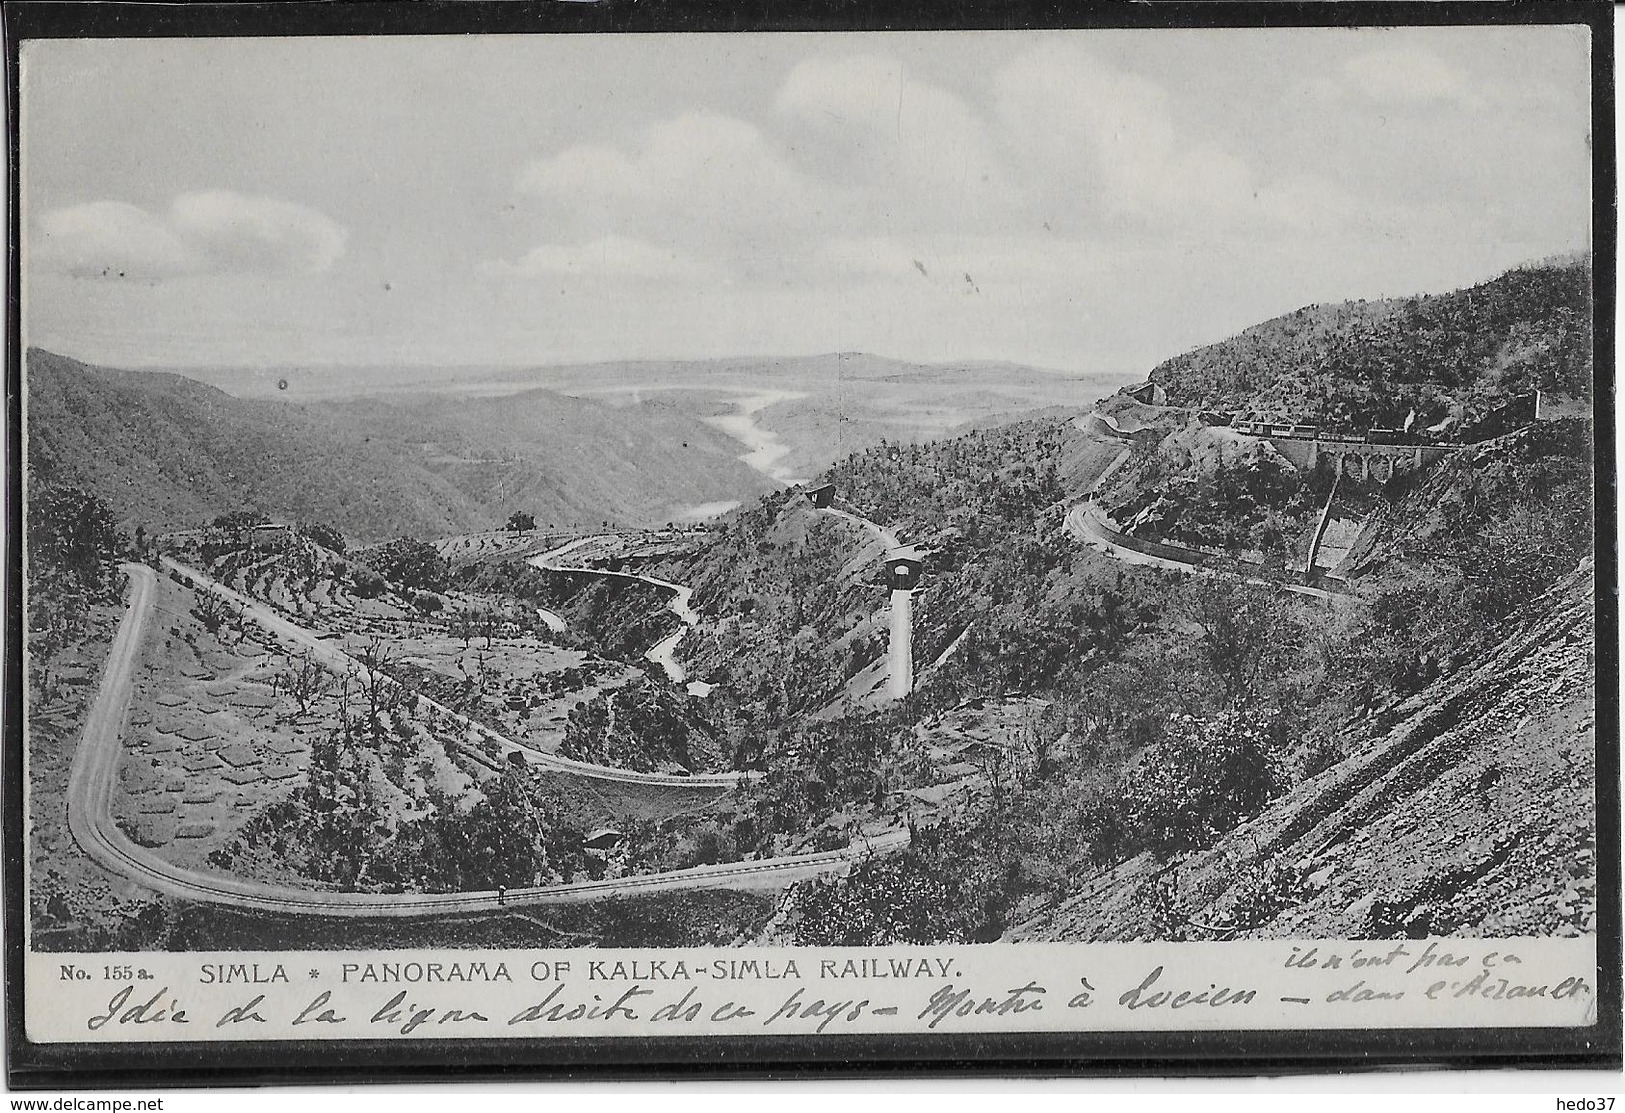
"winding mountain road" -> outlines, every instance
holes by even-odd
[[[889,551],[904,547],[894,531],[859,515],[833,507],[824,507],[823,512],[849,521],[859,526],[878,540]]]
[[[1063,521],[1063,529],[1076,539],[1109,557],[1123,563],[1147,567],[1156,567],[1193,575],[1222,576],[1261,586],[1271,587],[1321,599],[1330,599],[1332,594],[1324,589],[1296,584],[1285,584],[1260,578],[1246,577],[1184,561],[1134,550],[1117,542],[1095,497],[1110,477],[1126,463],[1131,455],[1131,448],[1124,447],[1090,486],[1081,500],[1068,510]],[[1074,419],[1073,426],[1083,432],[1115,442],[1132,437],[1119,429],[1116,422],[1104,415],[1092,413],[1084,418]]]
[[[1134,443],[1134,431],[1124,430],[1118,420],[1110,416],[1094,411],[1086,415],[1072,420],[1074,428],[1120,443],[1130,445]]]
[[[865,855],[899,849],[910,841],[907,830],[888,831],[836,851],[706,866],[663,873],[510,890],[443,894],[339,892],[301,889],[203,873],[179,867],[132,843],[111,817],[111,800],[121,748],[120,740],[130,701],[134,668],[153,605],[155,574],[146,564],[123,564],[132,583],[130,604],[110,647],[106,669],[72,764],[66,799],[68,822],[73,837],[93,860],[116,874],[176,898],[269,913],[339,917],[403,918],[487,912],[525,906],[584,902],[610,897],[686,889],[774,889],[842,868]],[[203,576],[205,587],[229,598],[240,597]],[[673,778],[687,785],[700,778]],[[183,575],[192,570],[175,565]]]
[[[602,535],[578,539],[528,559],[528,563],[543,570],[593,575],[639,581],[673,593],[666,607],[681,620],[683,626],[658,642],[644,653],[645,659],[659,665],[674,684],[686,684],[689,694],[702,697],[709,695],[713,686],[702,682],[687,682],[687,672],[676,659],[676,648],[688,631],[699,624],[700,616],[691,606],[692,588],[659,578],[635,573],[612,571],[585,566],[560,564],[558,558],[590,542],[603,540]]]

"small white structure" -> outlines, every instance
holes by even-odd
[[[888,654],[888,695],[895,699],[901,699],[912,693],[914,681],[912,650],[912,592],[917,586],[923,566],[922,554],[916,547],[905,547],[887,553],[887,584],[891,591]]]

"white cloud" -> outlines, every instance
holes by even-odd
[[[169,223],[209,260],[210,270],[228,273],[317,273],[327,270],[343,253],[348,233],[322,214],[295,203],[220,190],[179,195],[171,205]]]
[[[521,170],[517,184],[519,191],[567,200],[583,200],[597,196],[627,196],[652,195],[634,161],[618,148],[591,144],[582,144],[567,149],[552,158],[534,160]]]
[[[469,41],[358,39],[326,52],[289,40],[48,42],[31,61],[27,119],[28,328],[74,352],[93,343],[113,362],[444,359],[449,362],[862,348],[915,356],[981,353],[1056,363],[1152,359],[1308,301],[1439,288],[1588,240],[1590,211],[1588,44],[1583,26],[1151,34],[1085,31],[976,35],[607,37],[590,42],[535,36]],[[253,183],[338,217],[353,229],[345,255],[318,281],[81,282],[59,273],[205,274],[239,266],[317,267],[335,254],[336,235],[287,243],[278,214],[206,202],[171,211],[170,197],[190,183]],[[1398,47],[1427,53],[1421,62],[1357,56]],[[1486,105],[1462,112],[1455,73]],[[731,287],[689,279],[697,267],[733,280]],[[1004,185],[975,200],[982,172]],[[606,276],[675,272],[669,281]]]
[[[51,269],[79,276],[154,278],[197,272],[200,263],[194,249],[160,219],[135,206],[116,201],[98,201],[45,212],[37,221],[38,235],[31,245],[34,258]]]
[[[548,244],[537,246],[516,262],[499,264],[494,269],[497,273],[525,277],[555,277],[625,279],[641,281],[666,280],[697,281],[717,278],[714,269],[648,242],[619,236],[605,236],[591,242],[567,245]]]
[[[1414,102],[1455,101],[1469,107],[1478,103],[1463,74],[1431,52],[1412,48],[1392,48],[1368,52],[1349,60],[1343,67],[1344,76],[1352,89],[1368,99],[1379,102]]]
[[[819,245],[832,238],[979,229],[1010,214],[1022,195],[986,122],[960,98],[936,85],[910,78],[893,58],[866,55],[806,60],[791,68],[780,85],[771,115],[763,126],[716,112],[692,111],[661,120],[619,141],[581,143],[529,162],[519,173],[515,188],[541,202],[555,232],[564,241],[622,237],[674,244],[739,276],[777,283],[814,260]]]
[[[45,268],[78,276],[160,279],[203,274],[311,274],[327,270],[343,252],[347,233],[328,218],[308,208],[287,202],[219,190],[178,195],[165,215],[154,215],[134,205],[115,201],[98,201],[47,211],[36,222],[38,235],[31,247],[36,260]]]
[[[1157,219],[1185,216],[1200,220],[1232,209],[1250,193],[1250,172],[1243,162],[1215,145],[1177,130],[1166,91],[1147,79],[1115,69],[1083,49],[1065,44],[1046,44],[1017,57],[994,76],[994,95],[1000,117],[1017,152],[1038,176],[1048,163],[1058,199],[1070,198],[1073,206],[1100,211],[1105,215]]]
[[[668,234],[689,229],[717,231],[779,223],[805,207],[809,186],[754,125],[736,118],[708,112],[693,112],[668,119],[644,129],[633,142],[624,145],[582,144],[530,163],[521,171],[517,185],[521,192],[539,196],[601,234],[622,234],[629,230],[660,230]]]

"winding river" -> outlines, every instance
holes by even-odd
[[[760,424],[758,417],[766,408],[779,402],[807,397],[805,392],[781,390],[751,392],[735,399],[736,412],[706,418],[707,422],[744,444],[749,451],[739,457],[746,464],[781,483],[794,483],[798,477],[780,462],[792,450],[776,433]]]

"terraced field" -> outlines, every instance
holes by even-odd
[[[569,711],[603,693],[620,687],[639,675],[638,671],[581,649],[557,644],[548,636],[511,627],[466,641],[438,626],[397,624],[388,643],[391,656],[388,672],[409,681],[413,687],[530,748],[550,753],[558,751]],[[357,630],[333,639],[334,645],[357,657],[366,652],[375,635],[367,630]]]
[[[277,714],[292,711],[292,700],[275,693],[276,674],[287,664],[281,651],[251,636],[216,638],[190,612],[193,593],[165,579],[159,580],[156,622],[143,651],[111,807],[115,819],[134,841],[180,864],[200,864],[260,807],[285,793],[308,762],[310,734],[321,727],[319,721],[279,724]]]
[[[325,627],[362,618],[406,618],[409,612],[397,602],[380,599],[362,599],[351,593],[346,573],[350,564],[338,555],[313,544],[295,550],[268,553],[245,550],[231,551],[209,564],[210,575],[237,591],[268,603],[289,616],[307,624]]]

